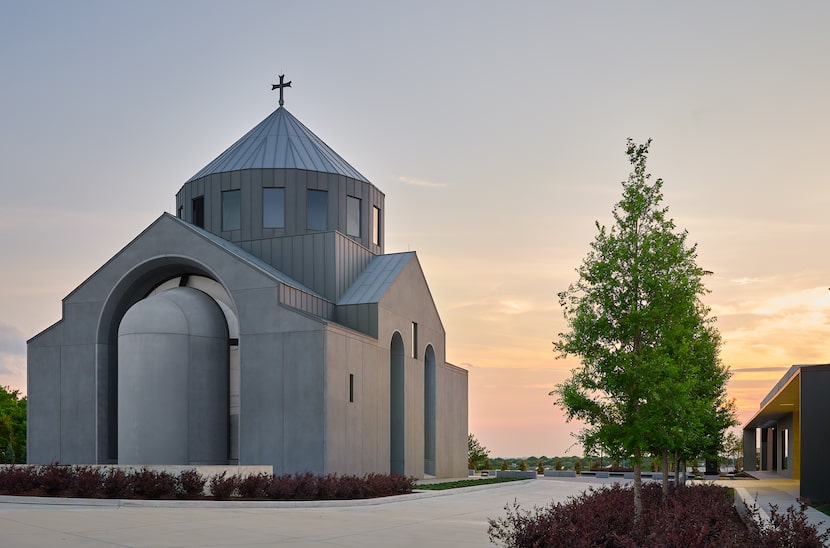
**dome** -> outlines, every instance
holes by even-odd
[[[280,107],[210,163],[188,180],[190,182],[212,174],[250,169],[297,169],[342,175],[367,183],[368,180],[313,133],[283,107]]]

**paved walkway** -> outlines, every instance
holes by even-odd
[[[255,547],[269,546],[304,547],[395,547],[488,546],[487,519],[504,516],[504,505],[516,501],[524,507],[542,506],[580,493],[589,487],[621,480],[588,478],[543,478],[531,480],[365,501],[340,501],[332,503],[133,501],[70,500],[10,497],[0,497],[0,546],[19,547],[61,546],[74,547],[150,546],[157,547],[226,546]],[[720,482],[746,492],[746,498],[751,499],[757,492],[759,507],[775,501],[782,509],[796,502],[794,496],[773,483],[780,480],[736,480]]]
[[[748,505],[755,504],[759,509],[762,516],[769,520],[771,505],[776,505],[779,513],[783,513],[791,506],[798,506],[799,490],[799,480],[778,479],[771,475],[759,475],[760,479],[724,480],[715,483],[735,488],[736,497]],[[830,530],[830,517],[813,508],[807,508],[805,514],[809,523],[816,526],[820,532]]]
[[[516,500],[527,508],[580,493],[590,485],[598,485],[602,480],[567,482],[540,479],[412,495],[390,501],[347,501],[336,507],[273,507],[273,503],[256,504],[222,503],[191,503],[184,507],[161,507],[152,501],[144,501],[147,505],[118,504],[114,501],[92,501],[103,506],[78,504],[68,505],[44,504],[44,499],[27,500],[11,497],[0,497],[0,545],[4,547],[56,546],[99,547],[126,546],[142,547],[229,546],[252,547],[271,546],[302,547],[395,547],[488,546],[487,519],[504,516],[504,506]]]

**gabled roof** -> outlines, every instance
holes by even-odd
[[[367,179],[300,122],[283,107],[279,108],[191,178],[188,182],[212,174],[239,170],[259,168],[285,169],[290,168],[342,175],[368,183]]]
[[[350,305],[370,303],[377,303],[397,277],[411,258],[415,256],[415,252],[404,252],[395,254],[381,255],[374,258],[350,287],[341,297],[336,305]]]

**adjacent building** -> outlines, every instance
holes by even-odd
[[[748,471],[762,471],[773,472],[780,477],[800,480],[800,496],[813,502],[830,502],[830,477],[827,473],[827,460],[830,455],[830,433],[827,427],[827,419],[830,415],[830,364],[818,365],[793,365],[761,402],[759,411],[744,425],[744,468]],[[760,440],[760,452],[756,453],[759,436]]]
[[[417,476],[454,477],[467,475],[467,372],[446,362],[445,332],[416,253],[384,253],[385,195],[284,108],[280,107],[186,182],[176,194],[177,214],[163,214],[64,299],[62,319],[28,341],[28,457],[30,463],[211,464],[272,465],[275,473],[398,473]]]

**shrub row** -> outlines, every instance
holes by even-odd
[[[207,478],[194,470],[187,470],[176,476],[167,472],[143,469],[127,473],[123,469],[53,465],[44,466],[20,466],[0,467],[0,494],[90,498],[163,499],[213,498],[218,500],[241,499],[264,500],[303,500],[372,498],[412,492],[415,478],[396,475],[371,474],[361,477],[349,475],[335,475],[317,476],[310,473],[276,476],[260,474],[241,477],[236,475],[228,476],[224,473]],[[204,495],[206,485],[210,496]]]
[[[643,485],[643,515],[640,522],[635,522],[633,512],[633,488],[617,484],[589,490],[567,501],[528,511],[521,509],[516,503],[506,506],[507,517],[489,520],[488,532],[491,542],[512,548],[549,547],[658,547],[671,546],[682,547],[773,547],[782,546],[819,547],[828,541],[828,534],[819,535],[818,531],[806,521],[803,505],[800,509],[789,508],[783,515],[773,508],[771,523],[764,523],[755,507],[749,509],[749,527],[740,519],[733,505],[731,493],[726,487],[711,485],[675,486],[664,500],[660,484],[648,483]]]

